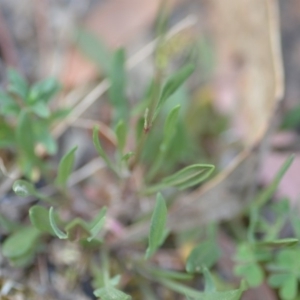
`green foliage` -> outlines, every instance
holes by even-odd
[[[214,166],[206,164],[195,164],[190,166],[186,167],[172,175],[162,179],[160,183],[146,189],[146,193],[153,193],[166,188],[171,187],[175,187],[181,190],[191,187],[200,183],[207,179],[211,174],[214,170]]]
[[[272,273],[268,279],[270,286],[280,289],[280,295],[283,300],[289,300],[294,299],[298,293],[298,283],[300,279],[300,266],[298,258],[299,257],[300,249],[298,248],[291,249],[284,249],[276,255],[274,263],[270,264],[268,267]]]
[[[7,238],[3,244],[2,248],[2,252],[5,257],[9,258],[12,264],[16,266],[23,266],[28,264],[33,258],[35,252],[38,245],[38,240],[40,236],[40,232],[35,228],[30,226],[31,227],[25,227],[19,230],[12,234]]]
[[[42,232],[44,232],[48,233],[52,235],[55,235],[55,233],[51,225],[49,217],[49,213],[47,209],[44,207],[37,205],[30,207],[29,214],[30,220],[32,224],[34,227]]]
[[[155,120],[164,104],[179,88],[187,79],[187,78],[191,76],[195,69],[193,65],[187,65],[183,67],[169,78],[165,84],[162,90],[159,100],[155,109],[153,117],[151,121],[152,124],[154,120]]]
[[[75,158],[75,153],[77,149],[77,146],[73,148],[67,153],[63,156],[59,164],[57,176],[55,180],[56,185],[60,187],[61,188],[66,188],[68,179],[72,171]]]
[[[112,57],[112,61],[110,70],[108,79],[109,78],[111,85],[109,92],[109,96],[112,103],[115,109],[115,120],[118,121],[122,119],[127,121],[129,114],[129,109],[126,97],[126,84],[125,61],[125,53],[124,49],[120,49],[115,51]]]
[[[166,237],[165,230],[166,223],[167,219],[167,209],[165,201],[162,195],[159,193],[157,196],[156,200],[156,204],[154,210],[151,220],[150,230],[149,235],[149,245],[146,252],[146,259],[150,258],[163,243]]]
[[[209,240],[201,243],[193,249],[188,258],[186,264],[186,269],[188,273],[201,273],[206,268],[211,268],[218,260],[220,256],[220,250],[216,242],[214,241]]]
[[[31,86],[27,82],[16,70],[8,69],[8,83],[6,91],[0,90],[0,149],[5,149],[12,150],[17,152],[17,160],[23,172],[28,178],[32,178],[33,168],[41,168],[41,161],[35,152],[36,147],[39,143],[44,146],[46,154],[55,154],[57,150],[56,142],[53,138],[50,130],[51,124],[66,115],[66,109],[64,114],[59,114],[60,110],[51,111],[50,106],[50,102],[60,89],[60,84],[53,78],[46,79]]]
[[[119,121],[117,125],[115,130],[117,138],[118,144],[118,148],[121,154],[123,153],[124,148],[126,144],[127,133],[127,129],[125,123],[123,121]]]
[[[94,295],[97,297],[99,297],[103,300],[130,300],[131,298],[130,296],[117,289],[112,286],[106,286],[108,287],[101,288],[94,291]]]
[[[99,137],[99,129],[96,127],[94,127],[93,132],[93,142],[96,149],[98,153],[103,159],[106,163],[108,167],[112,170],[118,175],[118,171],[117,169],[111,161],[105,152],[100,142]]]
[[[74,213],[68,183],[73,170],[77,146],[73,148],[61,158],[56,172],[47,172],[46,159],[42,154],[37,155],[37,146],[42,144],[48,155],[56,154],[57,144],[51,134],[50,128],[54,122],[66,116],[68,110],[51,110],[49,104],[60,88],[58,82],[51,78],[31,85],[13,69],[8,72],[9,82],[6,91],[0,91],[0,148],[11,152],[21,168],[22,179],[15,181],[12,188],[16,195],[43,202],[29,206],[29,216],[21,223],[13,222],[1,213],[0,218],[1,231],[8,235],[1,246],[2,253],[14,266],[29,266],[39,251],[46,252],[46,245],[56,238],[77,244],[80,248],[82,268],[93,278],[94,295],[104,300],[121,300],[132,299],[127,288],[131,284],[136,284],[149,299],[158,299],[151,287],[153,282],[189,299],[214,300],[239,300],[246,289],[245,281],[251,287],[259,286],[267,279],[268,284],[279,291],[280,297],[284,300],[293,299],[299,295],[298,286],[300,275],[299,255],[300,219],[290,208],[287,201],[269,204],[283,176],[293,161],[292,156],[287,159],[270,185],[261,191],[246,209],[242,223],[248,228],[235,228],[239,235],[235,257],[235,274],[244,279],[239,288],[233,289],[229,282],[220,287],[218,273],[212,275],[208,269],[215,268],[222,253],[215,234],[192,242],[196,247],[191,250],[186,262],[186,270],[165,269],[156,265],[155,259],[151,260],[155,253],[160,254],[159,248],[177,247],[178,232],[167,231],[167,218],[168,211],[166,201],[160,192],[164,189],[168,199],[168,207],[171,212],[173,202],[181,191],[197,186],[210,177],[215,169],[214,165],[194,162],[204,160],[203,152],[196,141],[207,132],[212,135],[221,133],[224,120],[215,121],[212,105],[202,111],[202,121],[210,124],[191,134],[188,128],[189,113],[187,107],[190,97],[183,86],[194,71],[194,64],[186,64],[168,78],[164,63],[155,65],[154,76],[140,103],[133,107],[127,96],[127,84],[128,80],[124,49],[119,49],[110,55],[103,44],[81,29],[79,43],[83,52],[89,55],[106,74],[110,85],[108,95],[113,111],[112,125],[117,143],[110,154],[100,140],[98,127],[94,127],[92,139],[96,151],[115,175],[108,178],[114,182],[116,192],[113,197],[120,197],[120,204],[125,206],[127,202],[136,201],[132,207],[139,213],[130,217],[124,208],[124,218],[116,221],[114,199],[110,199],[112,207],[103,207],[91,221],[85,221]],[[136,234],[135,228],[150,222],[147,247],[144,242],[146,237],[143,230],[137,230],[141,240],[131,243],[130,239],[117,244],[121,229],[127,235],[126,226]],[[32,179],[35,169],[45,172],[42,176],[53,190],[53,198],[49,199],[42,193]],[[157,194],[152,215],[144,215],[139,207],[144,207],[143,201],[154,201],[152,194]],[[204,291],[199,291],[191,285],[199,276],[204,282]],[[283,230],[287,224],[292,225],[295,235],[285,236]],[[162,18],[159,26],[163,33],[166,19]],[[159,41],[158,48],[164,45],[164,35]],[[267,208],[272,217],[263,212]],[[61,220],[59,215],[64,216],[68,220]],[[196,120],[200,116],[196,108]],[[134,131],[138,132],[134,141]],[[147,248],[145,255],[141,250]]]
[[[264,277],[264,273],[263,269],[260,265],[261,262],[267,262],[272,258],[271,253],[267,250],[258,248],[250,244],[245,243],[238,246],[237,251],[235,258],[237,262],[235,269],[236,275],[243,277],[246,279],[249,286],[254,287],[258,286],[263,283]]]
[[[103,207],[96,217],[89,223],[85,222],[82,218],[76,218],[72,220],[64,226],[65,232],[61,230],[57,224],[57,218],[59,221],[59,223],[62,223],[57,217],[52,206],[49,211],[48,218],[45,222],[45,224],[38,224],[37,228],[41,230],[42,227],[44,227],[44,231],[49,231],[48,224],[48,219],[50,224],[51,230],[59,239],[67,239],[71,241],[79,240],[80,241],[85,241],[90,242],[96,238],[96,237],[103,228],[105,224],[106,217],[105,217],[107,209],[106,207]]]

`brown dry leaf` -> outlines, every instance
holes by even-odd
[[[134,39],[142,34],[153,22],[156,16],[161,0],[146,0],[142,1],[138,0],[111,0],[99,4],[92,12],[86,20],[85,27],[101,39],[107,46],[114,48],[128,44]],[[65,63],[61,80],[64,85],[68,87],[71,87],[85,83],[95,78],[97,73],[95,67],[75,49],[73,47],[66,56]],[[168,3],[171,8],[184,0],[170,0]]]

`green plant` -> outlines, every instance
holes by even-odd
[[[193,142],[186,125],[187,112],[184,108],[184,101],[178,101],[178,94],[184,93],[184,85],[195,69],[189,62],[185,64],[177,71],[171,72],[168,59],[161,63],[160,57],[165,41],[163,33],[157,48],[154,74],[140,102],[131,107],[126,94],[127,75],[125,67],[125,50],[117,50],[105,60],[102,54],[107,52],[102,48],[96,62],[102,66],[111,84],[107,96],[114,111],[110,126],[115,134],[116,143],[112,154],[106,150],[96,125],[93,130],[92,139],[96,151],[108,168],[107,172],[123,195],[127,194],[138,203],[148,198],[153,199],[153,211],[133,213],[125,217],[126,224],[131,228],[141,223],[147,226],[149,234],[142,234],[140,241],[124,244],[109,238],[107,224],[110,217],[110,207],[103,206],[90,221],[72,214],[72,203],[68,188],[68,182],[73,170],[77,147],[73,148],[62,157],[58,165],[56,174],[47,173],[46,162],[36,151],[36,146],[41,143],[50,156],[56,152],[57,146],[50,132],[50,126],[58,118],[65,115],[65,111],[51,112],[48,103],[58,90],[59,86],[55,80],[49,79],[29,87],[25,80],[14,71],[10,71],[7,91],[1,94],[1,146],[15,152],[25,179],[15,180],[12,189],[20,197],[32,197],[37,202],[30,206],[28,217],[24,223],[15,223],[0,214],[0,224],[5,230],[8,236],[1,246],[2,253],[15,267],[30,267],[38,253],[47,253],[47,244],[56,238],[74,243],[79,247],[85,272],[93,278],[94,295],[103,300],[122,300],[131,299],[128,285],[133,284],[137,286],[143,299],[158,299],[152,283],[158,284],[190,300],[240,300],[246,288],[260,285],[267,277],[270,285],[279,289],[283,300],[292,299],[298,293],[299,265],[292,263],[299,253],[298,238],[280,238],[281,230],[288,220],[289,210],[287,203],[270,205],[275,221],[271,225],[261,212],[275,191],[282,177],[292,162],[292,158],[288,159],[270,186],[261,192],[246,210],[249,224],[237,248],[235,273],[243,278],[239,288],[234,288],[230,284],[220,287],[218,283],[219,276],[208,270],[214,268],[221,255],[214,226],[208,226],[203,238],[195,238],[196,244],[190,252],[185,264],[185,270],[167,270],[156,265],[154,259],[161,249],[177,238],[168,225],[168,210],[175,196],[185,190],[196,187],[211,176],[215,170],[214,165],[198,161],[203,151],[190,146]],[[46,179],[54,191],[51,197],[41,192],[33,180],[33,168],[38,168],[47,174]],[[141,185],[133,185],[130,181],[131,174],[144,169]],[[203,292],[190,286],[199,278],[204,285]],[[296,233],[300,231],[299,221],[295,216],[293,223]],[[175,149],[182,141],[183,137],[187,137],[188,143]],[[84,51],[89,53],[95,58],[96,53],[84,47]],[[90,37],[84,35],[86,47]],[[135,138],[134,148],[129,142]],[[127,278],[127,285],[121,280]]]
[[[46,79],[30,86],[26,80],[18,73],[11,68],[8,72],[8,83],[6,91],[0,91],[0,149],[8,149],[13,152],[16,152],[18,162],[24,174],[29,178],[33,177],[34,170],[43,168],[44,164],[41,160],[41,154],[36,147],[39,145],[43,147],[43,153],[52,155],[56,153],[57,149],[57,145],[55,140],[52,136],[50,130],[51,124],[67,115],[68,110],[50,110],[50,102],[60,89],[60,84],[53,78]]]

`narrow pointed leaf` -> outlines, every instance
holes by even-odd
[[[129,109],[128,104],[125,93],[126,85],[125,59],[125,53],[124,49],[117,49],[113,55],[112,60],[109,76],[109,79],[111,83],[111,86],[109,90],[109,96],[111,101],[115,108],[116,115],[115,116],[115,120],[119,120],[122,119],[126,121],[129,115]]]
[[[51,99],[61,88],[61,86],[58,81],[54,78],[48,78],[46,79],[41,81],[34,84],[32,88],[30,89],[28,97],[28,102],[32,104],[40,102],[41,103],[47,104]]]
[[[209,293],[214,292],[216,291],[216,287],[215,286],[214,281],[211,274],[207,268],[205,267],[203,270],[203,272],[205,280],[205,293]]]
[[[188,166],[172,175],[165,178],[158,184],[148,188],[145,192],[148,193],[152,193],[168,187],[176,187],[181,190],[191,187],[198,184],[202,182],[210,176],[214,170],[214,166],[206,164],[193,164],[195,165]]]
[[[56,223],[53,207],[51,207],[49,211],[49,216],[50,224],[54,232],[58,238],[63,239],[67,239],[68,237],[68,235],[59,229]]]
[[[77,149],[77,145],[76,147],[72,148],[68,153],[64,155],[59,164],[58,171],[58,173],[55,181],[56,185],[62,188],[66,188],[68,179],[72,171],[75,158],[75,153]]]
[[[284,239],[280,239],[276,240],[266,241],[256,242],[257,247],[258,246],[269,247],[284,247],[293,246],[299,243],[299,240],[295,238],[286,238]]]
[[[293,162],[294,158],[294,155],[290,155],[283,164],[273,180],[269,186],[261,192],[255,200],[255,201],[251,203],[252,208],[253,207],[259,208],[261,207],[269,200],[276,190],[280,182],[287,171]]]
[[[151,220],[150,230],[149,235],[149,243],[148,248],[146,252],[146,259],[150,258],[162,244],[164,237],[165,228],[167,219],[167,209],[165,201],[160,192],[157,196],[156,203],[153,214]]]
[[[172,138],[176,130],[176,125],[177,125],[180,108],[182,106],[178,105],[171,110],[166,120],[164,128],[164,138],[165,140],[169,139],[173,139]]]
[[[126,143],[127,129],[125,123],[123,121],[119,121],[116,127],[116,133],[118,145],[119,151],[122,153],[124,149]]]
[[[177,90],[187,79],[194,71],[195,67],[192,65],[187,65],[183,67],[169,78],[164,86],[159,100],[157,105],[153,116],[152,121],[153,122],[157,116],[163,105],[169,97],[173,95]]]
[[[102,146],[99,139],[98,135],[99,129],[95,126],[93,130],[93,142],[96,149],[98,153],[103,159],[106,163],[109,168],[113,170],[117,175],[118,173],[116,169],[110,160],[102,147]]]
[[[26,81],[17,71],[13,69],[9,69],[8,72],[8,78],[9,82],[8,91],[12,93],[19,96],[20,97],[24,100],[26,99],[28,91],[28,85]]]
[[[97,216],[92,222],[89,227],[89,228],[91,235],[88,239],[87,237],[87,239],[89,242],[93,240],[101,230],[105,224],[106,216],[105,216],[107,209],[106,207],[103,207]]]
[[[33,124],[29,114],[26,110],[22,110],[18,117],[18,121],[16,130],[15,135],[16,133],[16,140],[18,144],[20,151],[26,155],[26,157],[32,160],[35,158],[34,150],[35,144],[35,138],[33,128]]]
[[[31,106],[31,110],[38,116],[42,118],[48,118],[50,115],[50,110],[46,104],[43,102],[39,101],[35,103],[35,104]]]

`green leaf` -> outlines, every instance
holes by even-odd
[[[76,146],[77,147],[73,147],[68,153],[64,155],[59,164],[57,176],[55,180],[55,184],[60,187],[62,188],[66,188],[68,179],[72,171],[75,158],[75,153],[78,147]]]
[[[154,210],[151,220],[150,230],[149,235],[149,243],[148,248],[146,252],[146,259],[150,258],[156,251],[161,245],[163,242],[165,229],[167,218],[167,209],[165,201],[162,195],[159,193],[157,196],[156,200],[156,204]]]
[[[12,188],[16,195],[20,196],[21,197],[36,196],[38,193],[35,188],[34,185],[27,181],[23,180],[16,180],[14,183]]]
[[[126,93],[126,83],[125,60],[125,53],[124,49],[119,49],[114,52],[112,59],[112,62],[109,75],[109,79],[111,83],[111,86],[109,90],[109,96],[112,103],[115,108],[115,120],[121,120],[119,119],[127,120],[129,115],[129,109],[128,104],[125,93]]]
[[[29,266],[29,265],[33,263],[34,259],[35,252],[37,247],[37,245],[33,245],[36,246],[29,250],[31,251],[26,253],[22,256],[18,257],[9,258],[9,260],[12,266],[19,268],[25,268]]]
[[[251,205],[251,206],[256,208],[257,209],[263,206],[272,196],[275,192],[280,182],[287,171],[293,162],[294,158],[294,155],[290,155],[283,164],[273,180],[272,181],[270,185],[260,193]]]
[[[180,108],[180,105],[176,105],[170,112],[166,120],[164,128],[164,137],[159,149],[159,152],[146,177],[149,182],[155,175],[160,168],[164,161],[165,156],[167,152],[170,147],[171,142],[176,132],[179,112]]]
[[[289,275],[284,281],[280,290],[280,295],[283,300],[294,300],[297,295],[298,289],[298,282],[297,277],[296,277],[293,275]]]
[[[49,234],[55,235],[55,234],[52,227],[50,223],[49,214],[48,210],[44,207],[37,205],[33,206],[32,206],[29,211],[29,217],[31,222],[33,226],[39,230],[39,231],[44,232],[51,233]]]
[[[211,274],[207,268],[205,266],[203,269],[203,273],[205,280],[205,293],[211,293],[216,291],[216,287],[215,286],[214,281]]]
[[[46,104],[44,102],[38,101],[31,106],[31,110],[39,117],[44,118],[48,118],[50,115],[50,110]]]
[[[99,130],[97,126],[95,126],[93,130],[93,142],[96,149],[98,153],[104,160],[109,168],[113,170],[117,175],[118,173],[118,172],[108,157],[101,145],[100,142],[98,135]]]
[[[262,284],[262,283],[264,279],[264,274],[262,268],[256,263],[252,263],[254,264],[240,265],[235,267],[235,274],[240,276],[246,279],[247,283],[252,287],[256,287]]]
[[[174,94],[177,90],[187,79],[194,71],[195,67],[192,65],[187,65],[183,67],[169,78],[164,86],[153,116],[152,121],[153,122],[157,116],[163,105],[170,96]]]
[[[34,126],[34,131],[36,138],[36,140],[37,142],[42,144],[46,149],[47,153],[51,154],[52,155],[56,153],[57,151],[57,144],[53,137],[52,136],[50,130],[50,124],[49,120],[39,120],[38,125],[39,126]]]
[[[131,298],[130,296],[117,289],[110,285],[96,290],[94,291],[94,295],[101,298],[101,300],[130,300]]]
[[[202,295],[197,297],[187,297],[187,299],[192,300],[240,300],[244,291],[248,288],[243,280],[239,288],[239,289],[222,292],[216,292],[218,291],[212,292],[206,292]]]
[[[111,60],[111,56],[110,52],[106,47],[93,33],[86,30],[86,29],[81,28],[77,30],[77,36],[75,41],[80,50],[84,54],[95,63],[100,71],[105,71],[106,75],[110,72]]]
[[[2,251],[3,255],[8,258],[16,258],[24,256],[34,248],[41,233],[35,227],[29,226],[31,227],[24,227],[20,229],[16,232],[12,234],[5,240],[3,244]]]
[[[134,152],[129,152],[123,155],[121,160],[127,162],[133,155],[134,157]]]
[[[88,238],[87,239],[89,242],[93,240],[101,230],[103,227],[105,223],[106,217],[107,208],[105,207],[104,206],[96,217],[91,223],[89,226],[89,231],[90,229],[91,236]]]
[[[33,86],[30,90],[28,98],[28,102],[32,104],[35,103],[43,103],[46,108],[46,103],[48,103],[51,98],[55,96],[56,93],[60,90],[61,86],[58,81],[54,78],[48,78],[35,84]]]
[[[295,238],[284,238],[286,239],[281,239],[269,241],[265,241],[257,242],[256,245],[258,246],[275,247],[284,247],[293,246],[297,244],[298,244],[299,240]]]
[[[117,138],[118,146],[120,153],[122,153],[126,144],[127,130],[125,123],[123,121],[119,121],[116,127],[116,130],[115,130]]]
[[[204,297],[203,298],[199,298],[199,300],[201,299],[206,300],[240,300],[244,291],[246,290],[246,285],[243,281],[239,289],[221,292],[205,293]]]
[[[23,110],[18,117],[18,121],[16,131],[16,140],[18,144],[18,146],[21,152],[25,154],[27,158],[31,159],[29,160],[34,160],[35,156],[34,152],[35,142],[35,138],[33,128],[33,121],[30,117],[30,114],[25,110]]]
[[[48,202],[52,202],[52,200],[46,196],[37,191],[33,184],[25,180],[16,180],[14,183],[12,188],[16,195],[23,197],[33,196],[41,200]]]
[[[186,265],[186,269],[188,273],[199,273],[203,272],[204,268],[210,268],[216,263],[220,256],[220,251],[218,245],[213,241],[205,241],[193,249],[188,258],[187,261]]]
[[[67,239],[68,237],[68,235],[59,229],[56,223],[53,207],[51,207],[49,211],[49,216],[50,224],[54,232],[58,238],[63,239]]]
[[[289,274],[275,274],[271,275],[268,279],[268,283],[271,287],[275,288],[279,288],[282,284],[289,276]]]
[[[176,126],[178,121],[179,112],[181,107],[182,106],[178,105],[171,110],[166,120],[164,128],[164,140],[169,140],[173,137],[176,130]]]
[[[213,165],[205,164],[193,164],[195,165],[188,166],[172,175],[165,178],[158,184],[148,188],[145,192],[148,193],[152,193],[168,187],[176,187],[181,190],[191,187],[198,184],[202,182],[210,176],[214,170],[215,167]]]
[[[8,72],[8,81],[9,79],[8,91],[14,94],[19,96],[24,100],[26,99],[28,91],[28,85],[24,78],[15,70],[13,69],[9,69]]]
[[[90,235],[90,231],[85,221],[80,218],[76,218],[66,225],[65,230],[66,231],[68,240],[73,241],[77,241],[87,239]]]

